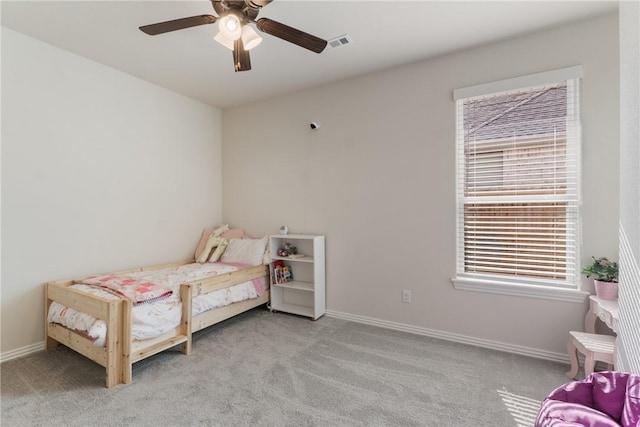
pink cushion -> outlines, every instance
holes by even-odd
[[[221,237],[228,240],[235,239],[241,239],[245,237],[244,229],[240,228],[236,228],[238,229],[230,229],[226,231],[221,234]]]
[[[197,260],[205,249],[207,242],[210,236],[213,232],[215,228],[205,228],[202,233],[201,236],[200,240],[195,251],[194,258],[195,259]]]
[[[221,230],[219,236],[227,240],[234,239],[241,239],[245,237],[244,229],[239,228],[235,229],[228,229],[224,231],[221,231],[228,226],[224,225],[216,229],[208,227],[204,229],[201,235],[200,240],[196,248],[194,255],[194,259],[198,259],[200,257],[206,246],[210,236],[217,230]]]

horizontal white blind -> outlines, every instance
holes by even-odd
[[[458,274],[486,277],[510,277],[543,281],[556,285],[576,286],[579,278],[578,268],[579,146],[579,115],[577,79],[559,83],[457,100],[458,230]]]

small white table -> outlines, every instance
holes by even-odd
[[[617,334],[619,317],[618,316],[618,301],[604,300],[593,295],[589,297],[590,301],[590,307],[585,317],[585,332],[570,331],[570,338],[567,344],[567,348],[571,364],[571,369],[566,375],[573,379],[577,375],[579,368],[579,361],[577,355],[578,351],[585,355],[585,359],[584,368],[586,377],[593,372],[596,362],[600,361],[610,364],[615,370],[616,337],[608,335],[595,334],[596,320],[599,318],[611,329]]]
[[[595,332],[596,319],[600,319],[617,334],[618,330],[619,315],[618,312],[618,300],[604,300],[593,295],[589,296],[590,302],[590,307],[585,317],[585,332],[594,334]]]

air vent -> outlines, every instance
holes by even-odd
[[[347,34],[328,40],[328,46],[331,50],[353,43],[353,39]]]

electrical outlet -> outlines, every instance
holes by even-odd
[[[402,293],[402,302],[405,303],[410,303],[411,301],[411,291],[409,290],[403,290]]]

